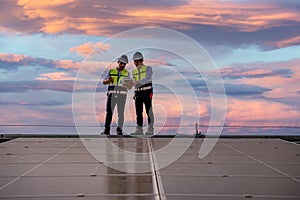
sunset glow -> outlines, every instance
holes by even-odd
[[[0,15],[0,95],[1,125],[27,125],[38,124],[61,125],[74,125],[72,113],[72,95],[74,82],[82,65],[89,66],[81,72],[87,77],[79,77],[80,81],[86,79],[80,90],[83,94],[96,91],[95,100],[95,107],[99,124],[104,124],[106,88],[101,81],[104,75],[99,73],[99,69],[107,70],[115,66],[116,59],[98,60],[88,59],[109,52],[114,55],[113,45],[105,41],[113,35],[136,28],[147,27],[159,27],[171,29],[188,36],[199,43],[208,53],[222,76],[227,99],[226,125],[267,126],[300,126],[300,52],[300,2],[292,0],[282,1],[257,0],[251,1],[204,1],[200,0],[146,1],[58,0],[45,1],[35,0],[5,0],[1,2]],[[192,125],[196,123],[209,124],[211,113],[211,99],[206,81],[214,81],[214,71],[203,71],[203,75],[187,69],[184,55],[178,55],[153,49],[144,49],[141,45],[141,50],[145,55],[145,64],[152,65],[154,72],[154,83],[168,78],[168,86],[157,85],[153,99],[157,127],[166,124],[175,126],[179,123]],[[132,97],[128,95],[125,125],[135,126],[134,107]],[[180,88],[183,83],[194,89],[194,95],[183,88],[179,94],[173,94],[174,88]],[[131,73],[134,67],[131,59],[134,49],[127,53],[130,62],[126,67]],[[182,82],[178,76],[170,70],[162,71],[163,67],[175,70],[186,78],[186,82]],[[175,42],[178,48],[184,48],[180,41],[174,41],[166,36],[165,42]],[[127,45],[128,38],[119,37],[120,48]],[[88,124],[91,116],[87,113],[82,118]],[[201,58],[201,56],[187,50],[185,54]],[[81,110],[85,112],[86,106],[83,97]],[[150,35],[140,35],[140,38],[148,38]],[[179,121],[182,116],[189,120]],[[207,63],[199,63],[200,68]],[[185,101],[180,103],[180,97]],[[96,83],[97,87],[92,86]]]

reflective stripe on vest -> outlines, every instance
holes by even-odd
[[[146,78],[146,74],[148,66],[144,65],[139,68],[135,68],[132,73],[132,74],[134,81],[136,81]]]
[[[109,76],[112,77],[113,81],[112,85],[113,84],[115,85],[120,84],[121,80],[125,77],[129,77],[129,72],[127,70],[123,69],[120,74],[120,76],[118,76],[119,71],[116,68],[112,69],[111,69],[109,73]]]

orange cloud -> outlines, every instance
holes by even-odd
[[[86,7],[77,0],[55,0],[51,1],[29,0],[19,0],[17,4],[23,8],[23,14],[15,13],[16,16],[23,19],[43,19],[41,30],[47,33],[59,33],[67,31],[77,31],[83,33],[94,35],[106,35],[116,33],[116,31],[126,30],[131,27],[150,26],[162,26],[180,29],[192,29],[194,25],[214,25],[224,27],[234,27],[242,31],[251,31],[285,25],[286,20],[291,20],[296,22],[300,22],[300,13],[296,11],[281,7],[275,4],[241,2],[207,1],[206,2],[195,0],[188,1],[184,4],[172,5],[165,5],[160,7],[154,6],[149,7],[140,5],[138,6],[114,3],[114,10],[105,5],[91,4],[86,5],[91,7]],[[70,12],[70,8],[74,9],[74,12]],[[86,12],[88,8],[90,12]]]
[[[55,65],[59,68],[66,69],[79,69],[81,66],[81,62],[76,62],[72,60],[57,60],[59,61],[55,61]]]
[[[78,52],[76,53],[84,57],[88,55],[93,52],[93,54],[100,54],[101,52],[109,50],[110,46],[109,44],[105,44],[101,42],[93,43],[90,42],[71,48],[70,49],[71,52]]]
[[[279,41],[275,43],[276,46],[280,48],[291,46],[297,44],[299,44],[300,42],[300,36],[296,36],[298,37],[295,37]]]
[[[55,8],[57,8],[61,6],[66,6],[64,5],[69,4],[76,1],[74,0],[53,0],[49,1],[31,0],[19,0],[17,3],[17,5],[22,6],[24,11],[24,16],[25,14],[26,18],[32,19],[37,18],[48,18],[59,17],[60,15],[58,11],[55,11]],[[16,15],[18,15],[17,12]]]
[[[289,20],[300,21],[300,14],[295,11],[287,11],[278,7],[279,6],[268,4],[255,4],[245,3],[223,2],[212,2],[190,1],[188,4],[175,7],[171,9],[148,9],[128,10],[125,14],[128,16],[134,17],[139,23],[145,23],[153,21],[165,23],[170,22],[185,22],[191,24],[202,24],[229,27],[236,27],[240,30],[245,31],[250,31],[277,26],[283,21]]]
[[[26,8],[33,8],[31,9],[40,8],[46,8],[50,6],[59,6],[71,3],[75,1],[76,0],[54,0],[48,1],[32,0],[19,0],[17,4]]]
[[[60,20],[48,21],[44,22],[44,26],[42,27],[42,31],[43,31],[50,34],[55,33],[63,32],[67,30],[72,28],[72,23],[68,23],[68,20],[66,19],[58,19]]]

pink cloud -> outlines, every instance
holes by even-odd
[[[300,59],[295,59],[290,61],[285,62],[281,62],[265,63],[263,64],[265,68],[269,67],[273,69],[288,69],[292,70],[293,74],[287,77],[283,76],[282,77],[280,73],[276,76],[269,76],[253,78],[249,79],[245,78],[239,80],[239,83],[244,84],[253,84],[272,89],[271,91],[265,92],[264,96],[271,98],[293,98],[298,97],[300,98],[299,90],[300,76]],[[255,64],[252,64],[252,67],[255,67]],[[261,65],[263,63],[261,63],[257,65]]]
[[[289,38],[284,40],[278,41],[274,43],[277,47],[281,48],[290,46],[298,44],[300,44],[300,36],[296,36],[296,37]]]
[[[261,62],[242,64],[235,64],[234,67],[227,67],[220,70],[224,78],[228,78],[240,85],[244,84],[257,86],[270,89],[266,91],[264,91],[261,98],[251,99],[245,99],[247,98],[240,99],[227,96],[227,120],[229,125],[292,125],[290,126],[299,125],[300,113],[299,107],[297,103],[300,97],[299,89],[300,77],[300,59],[294,59],[294,60],[278,62]]]
[[[228,99],[227,112],[227,121],[228,125],[286,125],[284,126],[291,125],[300,125],[299,121],[300,115],[300,111],[297,110],[292,106],[277,102],[271,102],[263,100],[248,100]]]
[[[251,70],[250,68],[237,68],[229,67],[225,67],[221,69],[220,72],[222,75],[222,76],[226,78],[227,77],[239,78],[250,77],[257,77],[268,76],[272,75],[273,71],[272,69],[268,69],[254,68],[252,66]]]
[[[70,124],[74,124],[72,116],[71,104],[60,106],[51,106],[51,109],[44,108],[43,110],[39,110],[39,106],[38,102],[36,106],[15,106],[1,106],[1,110],[6,113],[6,116],[1,121],[2,124],[26,124],[30,125],[35,124]],[[31,132],[28,133],[32,133],[32,130]],[[47,112],[44,111],[47,110]],[[21,133],[23,133],[22,130]]]
[[[258,86],[264,88],[268,88],[269,90],[264,91],[263,96],[271,99],[275,98],[288,99],[293,99],[300,98],[299,88],[298,86],[300,82],[300,59],[292,59],[294,60],[275,62],[264,62],[242,63],[237,63],[232,66],[228,67],[221,68],[220,71],[226,83],[229,79],[234,82],[240,85],[244,84]]]
[[[0,60],[12,63],[13,62],[19,62],[25,59],[25,58],[29,58],[29,56],[18,54],[8,54],[0,53]]]
[[[76,77],[70,77],[68,73],[62,72],[52,72],[54,73],[49,73],[41,74],[40,77],[36,78],[36,80],[76,80]]]

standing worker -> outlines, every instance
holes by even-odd
[[[132,134],[138,135],[142,135],[143,133],[143,104],[145,104],[146,111],[148,118],[148,128],[146,132],[146,135],[153,135],[154,131],[154,126],[153,128],[154,120],[154,116],[152,108],[152,98],[153,94],[152,79],[152,73],[153,75],[152,67],[143,64],[144,58],[141,52],[136,52],[133,56],[134,63],[136,67],[133,71],[132,73],[133,79],[133,84],[135,87],[135,95],[134,97],[135,101],[136,117],[137,124],[135,132]]]
[[[117,135],[123,135],[122,130],[124,122],[124,112],[127,94],[127,89],[131,89],[127,87],[126,87],[122,84],[123,80],[130,77],[130,73],[125,69],[126,64],[128,63],[128,59],[126,55],[122,55],[117,61],[118,65],[116,68],[111,69],[103,81],[103,85],[108,85],[107,100],[106,107],[106,111],[105,128],[103,133],[101,134],[110,135],[110,128],[112,120],[112,118],[115,106],[117,105],[118,117],[118,126],[116,130]]]

